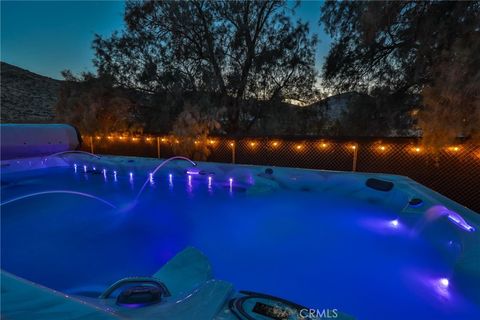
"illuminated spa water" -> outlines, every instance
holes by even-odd
[[[264,292],[314,308],[335,308],[361,319],[479,319],[480,306],[464,294],[461,284],[469,279],[453,271],[463,245],[462,237],[475,236],[466,220],[450,221],[458,217],[437,208],[428,221],[402,216],[394,209],[341,192],[340,188],[327,188],[321,192],[308,185],[302,185],[302,175],[291,173],[293,184],[274,189],[265,188],[274,181],[267,178],[264,187],[253,182],[264,170],[252,168],[251,175],[218,170],[215,174],[186,173],[189,163],[178,163],[175,168],[151,166],[146,170],[124,169],[77,161],[69,167],[45,169],[2,177],[2,203],[1,248],[2,268],[19,276],[64,292],[89,296],[96,296],[115,281],[128,276],[150,276],[184,247],[193,246],[204,252],[211,262],[215,277],[233,283],[237,289]]]

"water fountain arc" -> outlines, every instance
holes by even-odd
[[[197,166],[197,164],[189,158],[181,156],[175,156],[165,160],[156,167],[155,168],[149,175],[137,194],[134,201],[136,203],[140,197],[148,183],[152,180],[155,174],[155,173],[165,165],[171,161],[176,160],[184,160],[190,162],[193,166]]]
[[[82,192],[67,190],[48,190],[50,191],[46,191],[38,192],[21,196],[9,200],[3,201],[5,202],[0,203],[0,207],[14,202],[33,197],[49,194],[69,194],[73,195],[82,196],[88,198],[94,199],[103,203],[115,209],[117,207],[108,201],[94,195]]]
[[[64,151],[48,155],[45,159],[52,158],[50,157],[60,156],[64,154],[74,153],[77,154],[83,154],[88,155],[97,159],[101,159],[101,157],[92,153],[87,152],[78,150],[67,150],[69,151]]]

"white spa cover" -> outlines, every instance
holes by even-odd
[[[42,156],[64,151],[75,150],[78,146],[80,142],[76,129],[70,125],[64,124],[0,124],[1,144],[1,160],[15,159],[29,157]]]

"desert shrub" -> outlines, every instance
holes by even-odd
[[[218,120],[221,113],[221,110],[214,113],[207,113],[201,112],[197,106],[187,106],[179,115],[173,124],[173,128],[170,134],[171,136],[169,140],[171,142],[173,150],[175,154],[185,156],[195,160],[206,160],[210,153],[213,146],[210,142],[209,135],[220,130],[220,124]]]
[[[134,116],[135,103],[128,95],[126,91],[113,86],[112,83],[108,77],[96,77],[91,74],[84,74],[80,77],[73,76],[68,70],[63,73],[65,80],[60,90],[60,98],[56,105],[56,119],[76,126],[82,134],[104,134],[113,132],[132,133],[141,133],[143,126],[137,122]]]

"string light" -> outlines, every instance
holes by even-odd
[[[387,149],[385,145],[379,145],[377,148],[378,150],[382,152],[386,151],[386,149]]]
[[[125,135],[121,135],[113,133],[105,136],[100,135],[92,136],[80,136],[84,139],[93,139],[97,140],[108,139],[109,141],[113,141],[117,139],[121,141],[129,141],[134,142],[143,141],[150,142],[155,139],[159,139],[162,143],[168,142],[168,139],[164,137],[140,136],[132,137]],[[458,145],[453,145],[449,146],[445,146],[444,150],[454,153],[458,153],[462,150],[462,146]],[[375,149],[379,152],[385,152],[389,150],[388,145],[382,144],[376,144]],[[269,142],[272,147],[278,149],[282,144],[283,140],[273,140]],[[411,146],[410,149],[412,153],[420,153],[424,151],[424,148],[419,146]],[[320,141],[317,148],[324,149],[330,147],[330,144],[324,141]],[[350,143],[345,146],[351,150],[356,151],[358,148],[358,144],[354,143]],[[305,149],[305,144],[295,144],[293,148],[297,151]],[[212,146],[215,146],[219,140],[209,139],[204,142]],[[255,149],[258,145],[257,140],[248,142],[248,146]],[[236,141],[227,141],[228,145],[234,149]],[[182,143],[179,139],[173,139],[172,142],[176,144]],[[194,140],[195,145],[203,144],[201,140]],[[475,158],[480,156],[476,153],[474,153]]]
[[[460,147],[458,146],[451,146],[447,148],[447,150],[452,152],[456,152],[460,151]]]

